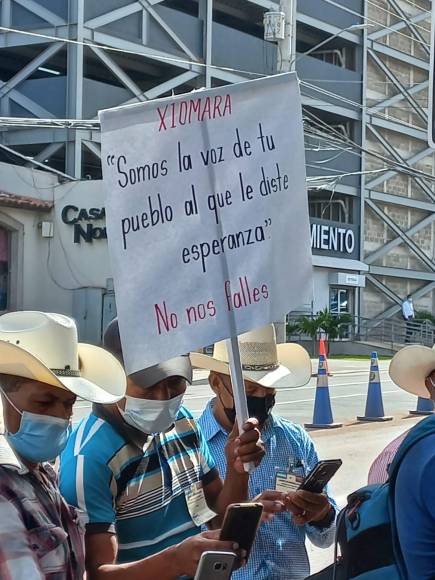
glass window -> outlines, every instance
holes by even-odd
[[[330,312],[333,314],[338,314],[351,313],[351,289],[335,288],[331,288],[330,293]]]
[[[353,200],[349,197],[331,192],[325,193],[321,196],[312,192],[309,192],[309,209],[310,217],[324,220],[350,224],[353,224]]]

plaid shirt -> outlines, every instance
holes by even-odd
[[[18,459],[7,442],[5,436],[0,434],[0,580],[82,580],[84,576],[84,560],[83,535],[78,524],[76,512],[66,504],[59,492],[55,474],[49,465],[40,466],[37,474],[28,470]]]
[[[395,439],[390,443],[386,447],[375,460],[372,465],[369,472],[368,479],[368,484],[380,484],[385,483],[388,479],[388,468],[394,458],[399,447],[407,435],[409,431],[407,431]]]

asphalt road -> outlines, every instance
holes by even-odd
[[[417,422],[419,418],[409,416],[409,410],[416,408],[416,397],[403,392],[388,377],[388,361],[380,361],[380,375],[383,395],[385,414],[393,416],[393,420],[383,423],[362,423],[357,421],[356,416],[364,414],[367,392],[370,361],[332,360],[329,364],[333,376],[329,378],[330,397],[335,421],[344,423],[342,428],[331,430],[311,430],[310,434],[315,441],[320,457],[325,459],[341,457],[343,465],[333,480],[331,487],[334,495],[340,505],[344,505],[348,494],[366,483],[368,470],[372,462],[387,443]],[[308,423],[312,421],[316,382],[314,377],[307,386],[289,389],[283,380],[278,391],[275,413],[298,423]],[[196,371],[194,384],[190,387],[185,398],[185,404],[196,417],[200,414],[212,394],[207,382],[207,373]],[[318,570],[332,562],[332,549],[322,550],[308,545],[313,572]],[[89,412],[89,404],[81,401],[76,404],[74,421],[78,420]]]
[[[333,376],[329,378],[329,386],[331,402],[335,421],[347,423],[352,421],[359,415],[364,414],[368,386],[369,366],[369,361],[332,360],[329,364]],[[298,423],[308,423],[312,421],[316,382],[314,377],[307,386],[295,388],[287,388],[285,379],[280,381],[275,412],[286,418]],[[384,402],[384,408],[387,415],[403,414],[414,408],[416,404],[416,398],[404,392],[395,385],[388,376],[388,361],[380,361],[380,373]],[[212,395],[207,379],[207,373],[200,371],[195,373],[194,384],[189,388],[185,398],[185,404],[195,416],[200,415],[207,402]],[[78,420],[89,412],[89,404],[80,400],[77,404],[74,420]]]

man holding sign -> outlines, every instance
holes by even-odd
[[[235,427],[229,436],[226,447],[228,466],[224,483],[220,477],[208,446],[190,413],[182,405],[183,395],[193,376],[189,356],[180,356],[130,375],[127,381],[127,397],[117,405],[95,405],[89,418],[84,420],[71,436],[61,461],[61,488],[65,497],[85,513],[87,522],[86,537],[87,569],[90,579],[123,579],[128,570],[131,579],[154,580],[157,574],[163,580],[187,574],[193,577],[201,552],[213,550],[237,550],[237,546],[218,541],[219,533],[211,532],[199,535],[201,525],[223,515],[228,504],[247,500],[248,477],[243,468],[243,461],[258,464],[264,453],[255,419],[248,421],[240,438]],[[123,363],[123,356],[116,318],[105,332],[105,347]]]
[[[238,423],[240,430],[248,417],[236,337],[240,333],[282,318],[289,311],[311,301],[312,273],[301,102],[296,74],[289,74],[197,92],[101,112],[103,175],[107,194],[106,213],[109,248],[112,262],[120,330],[127,374],[133,375],[144,368],[222,339],[231,338],[230,358]],[[244,427],[252,429],[235,442],[241,451],[242,438],[254,431],[248,422]],[[242,460],[250,462],[248,452]]]
[[[259,420],[262,436],[266,449],[266,455],[261,464],[250,477],[249,490],[251,497],[257,496],[276,501],[278,506],[274,519],[260,526],[247,566],[233,574],[234,580],[302,580],[309,575],[309,560],[305,544],[306,536],[317,547],[328,547],[334,541],[336,504],[326,493],[314,493],[298,490],[300,482],[317,465],[318,457],[314,444],[303,428],[273,413],[276,392],[280,388],[299,387],[309,382],[311,375],[311,362],[308,354],[299,344],[276,344],[273,324],[239,336],[240,349],[249,413]],[[227,467],[224,449],[225,441],[235,422],[234,398],[226,346],[223,342],[215,344],[213,356],[191,353],[193,366],[210,371],[209,381],[216,397],[210,401],[198,422],[207,441],[221,473],[225,473]]]

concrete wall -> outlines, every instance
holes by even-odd
[[[84,181],[59,184],[56,178],[47,173],[0,163],[0,189],[18,195],[25,195],[54,202],[54,209],[49,213],[10,208],[0,207],[0,223],[8,227],[22,228],[20,235],[22,247],[23,260],[20,266],[19,308],[54,311],[72,315],[75,290],[83,288],[105,289],[107,280],[111,275],[107,243],[105,239],[95,240],[91,243],[84,242],[74,243],[74,226],[63,223],[61,217],[62,210],[67,204],[86,209],[104,207],[104,194],[101,181]],[[54,223],[54,238],[43,238],[40,225],[42,221],[49,221]],[[94,226],[104,226],[103,221],[93,221]],[[89,222],[83,221],[84,228]],[[33,179],[37,187],[32,186]]]
[[[329,308],[329,274],[330,270],[323,268],[319,268],[315,267],[313,273],[314,299],[313,308],[313,312],[315,313],[325,308]]]

